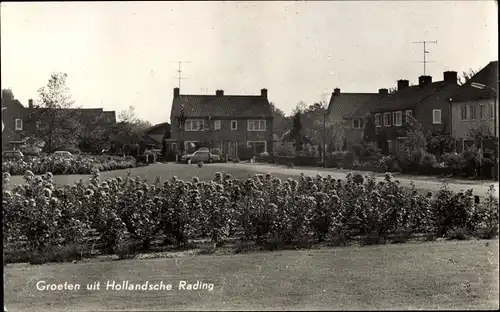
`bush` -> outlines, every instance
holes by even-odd
[[[415,233],[432,233],[433,237],[453,236],[462,229],[468,233],[492,237],[498,232],[498,200],[494,196],[494,188],[490,189],[489,199],[481,203],[474,203],[472,191],[456,194],[444,187],[434,196],[425,196],[416,191],[414,187],[404,188],[387,173],[384,182],[376,183],[375,178],[349,174],[343,181],[321,176],[284,180],[260,173],[242,181],[217,172],[213,181],[199,181],[198,177],[190,181],[179,181],[176,177],[162,183],[158,180],[151,184],[138,178],[127,177],[101,180],[96,169],[87,186],[80,182],[73,185],[54,186],[52,173],[37,177],[31,172],[26,172],[24,184],[10,187],[10,174],[3,173],[3,241],[6,258],[12,260],[27,259],[32,262],[77,260],[92,250],[117,254],[122,258],[132,257],[138,251],[148,251],[159,237],[178,246],[188,246],[193,240],[209,238],[211,244],[221,245],[231,233],[242,233],[244,239],[269,248],[309,246],[313,240],[324,241],[331,245],[345,245],[350,237],[362,235],[361,243],[365,245],[383,243],[395,235],[394,241],[402,242]]]
[[[294,156],[296,153],[295,148],[292,142],[279,142],[277,143],[276,143],[273,149],[275,155],[282,156]]]
[[[198,168],[202,168],[203,166],[203,162],[201,161],[200,160],[197,164]]]
[[[2,173],[8,172],[12,175],[22,175],[28,170],[37,175],[49,172],[56,175],[67,174],[90,174],[93,169],[96,169],[100,171],[105,171],[132,168],[137,166],[136,160],[132,157],[104,156],[78,156],[71,159],[66,159],[51,155],[52,156],[36,157],[27,157],[22,160],[18,160],[2,161]]]

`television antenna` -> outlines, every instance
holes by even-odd
[[[423,61],[420,61],[420,63],[423,63],[424,73],[424,77],[426,74],[426,64],[428,63],[432,63],[435,61],[429,61],[426,59],[426,55],[430,53],[430,52],[426,50],[426,44],[433,43],[433,44],[437,44],[437,40],[433,41],[424,41],[412,42],[415,44],[423,44]]]
[[[181,80],[186,79],[188,78],[186,77],[182,77],[182,68],[181,70],[182,64],[187,64],[192,62],[188,61],[176,61],[174,62],[178,64],[178,71],[177,69],[178,76],[179,77],[173,78],[178,80],[178,87],[180,90],[181,84]]]

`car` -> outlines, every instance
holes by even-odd
[[[68,151],[56,151],[52,154],[55,156],[63,158],[73,158],[73,155]]]
[[[191,162],[197,162],[201,161],[210,163],[215,161],[219,161],[220,160],[220,156],[209,152],[208,149],[200,149],[191,154],[184,155],[181,157],[181,161],[188,163],[191,159]]]
[[[22,152],[18,150],[14,150],[10,151],[4,151],[2,154],[2,158],[7,160],[8,159],[22,159],[24,156]]]

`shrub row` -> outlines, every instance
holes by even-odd
[[[83,155],[68,159],[63,158],[51,155],[52,156],[34,157],[26,157],[21,160],[16,160],[2,161],[2,172],[11,174],[12,175],[22,175],[28,170],[38,175],[50,172],[55,175],[68,174],[90,174],[92,169],[94,168],[100,171],[107,171],[121,169],[132,168],[137,166],[136,158],[130,157],[108,156],[107,155],[97,156],[85,156]]]
[[[375,178],[348,174],[346,180],[336,180],[330,177],[304,177],[283,181],[270,175],[256,175],[246,180],[234,179],[228,174],[217,173],[213,181],[202,182],[196,177],[188,183],[174,178],[161,184],[158,178],[153,184],[129,177],[100,180],[98,171],[94,170],[88,186],[80,181],[74,185],[55,186],[50,172],[41,177],[27,171],[24,185],[17,185],[10,191],[4,190],[10,180],[8,174],[4,174],[3,211],[4,246],[19,246],[37,254],[75,244],[84,244],[91,232],[99,233],[99,245],[104,253],[116,253],[125,239],[130,239],[139,244],[143,250],[148,250],[152,242],[161,235],[180,246],[196,238],[205,237],[218,244],[239,230],[244,239],[259,242],[274,240],[285,244],[314,238],[320,241],[364,235],[383,237],[395,233],[432,233],[441,236],[455,229],[466,229],[471,232],[481,229],[493,229],[496,234],[498,223],[498,199],[494,198],[492,188],[488,200],[480,204],[474,202],[471,191],[454,195],[445,186],[434,196],[421,194],[413,188],[405,189],[387,173],[384,181],[376,183]]]

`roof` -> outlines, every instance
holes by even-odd
[[[346,118],[351,118],[355,112],[368,103],[373,101],[379,97],[378,93],[342,93],[338,94],[332,93],[332,94],[328,108],[329,115],[333,120],[338,120]]]
[[[203,117],[207,116],[214,117],[238,117],[261,118],[268,118],[272,117],[272,110],[267,97],[250,95],[181,95],[173,100],[171,116],[179,116],[181,112],[182,107],[184,107],[184,115],[194,117]]]
[[[168,129],[170,129],[170,124],[167,122],[163,122],[165,123],[160,123],[152,126],[144,131],[147,133],[155,131],[159,129],[164,129],[166,131]]]
[[[456,102],[472,100],[489,98],[493,98],[498,91],[498,61],[492,61],[477,73],[468,81],[460,87],[458,91],[451,96],[452,100]],[[471,86],[472,82],[483,84],[489,86],[482,89],[478,89]],[[496,89],[495,93],[491,88]]]
[[[372,112],[382,112],[398,110],[410,109],[428,100],[434,100],[438,99],[446,102],[452,93],[459,89],[457,84],[449,83],[442,81],[430,83],[422,87],[420,86],[411,86],[388,95],[385,99],[381,100],[378,105],[369,110]]]

